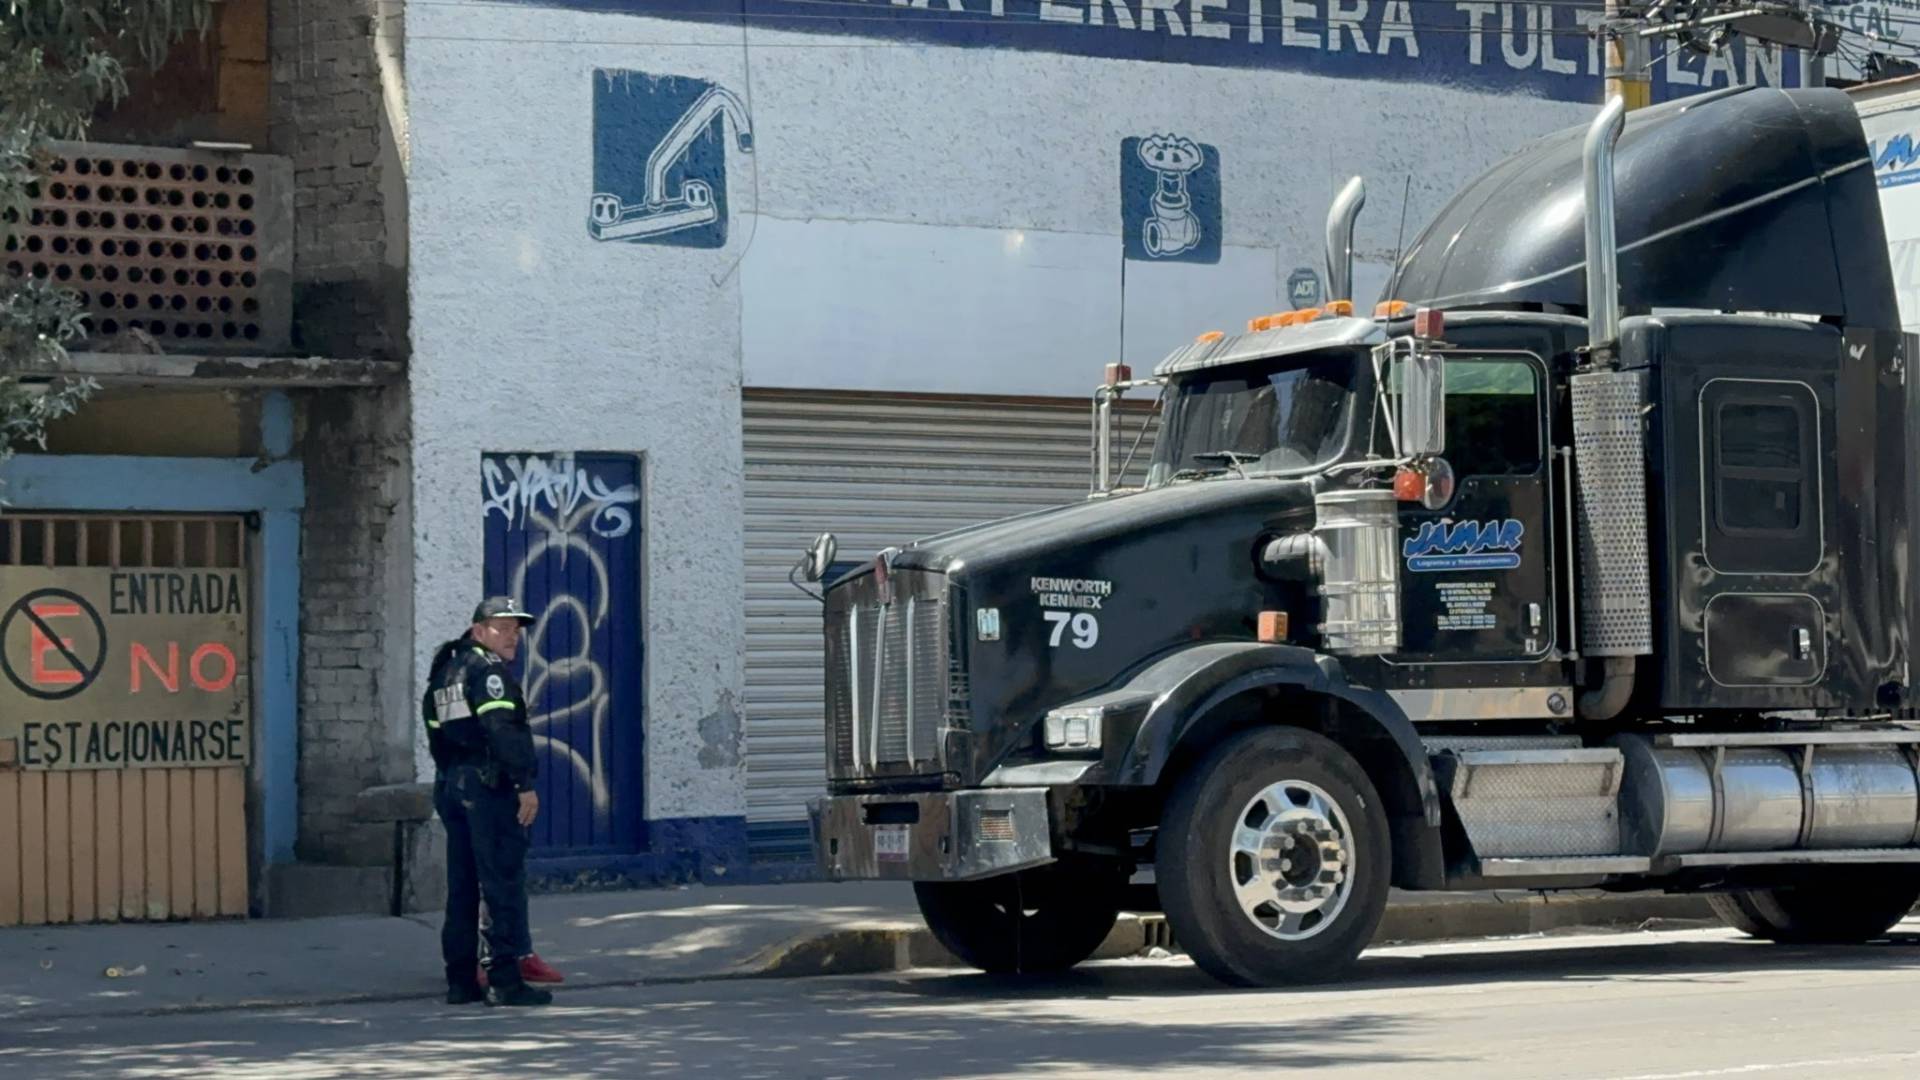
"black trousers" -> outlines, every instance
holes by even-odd
[[[525,862],[530,841],[529,831],[517,822],[518,798],[512,791],[486,785],[477,767],[457,766],[436,776],[435,803],[447,836],[448,896],[442,935],[443,956],[449,983],[471,983],[479,960],[480,906],[484,899],[490,919],[486,930],[489,982],[505,986],[521,981],[517,958],[528,950],[529,932]]]

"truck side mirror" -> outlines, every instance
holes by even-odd
[[[1399,376],[1399,454],[1404,457],[1421,458],[1437,457],[1445,451],[1445,388],[1444,359],[1440,354],[1417,348],[1398,356]]]
[[[802,575],[808,582],[818,582],[828,573],[837,552],[837,540],[831,532],[819,534],[802,559]]]

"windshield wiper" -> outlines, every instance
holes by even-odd
[[[1227,450],[1196,453],[1190,456],[1195,461],[1209,461],[1216,460],[1224,462],[1235,472],[1245,479],[1248,475],[1242,467],[1243,463],[1258,462],[1263,455]],[[1216,474],[1226,470],[1211,470],[1200,475]]]

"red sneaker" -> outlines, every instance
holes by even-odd
[[[520,958],[519,966],[522,977],[527,983],[536,983],[559,984],[564,982],[564,976],[534,953]]]

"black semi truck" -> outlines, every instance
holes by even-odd
[[[1920,899],[1920,734],[1911,679],[1915,403],[1868,148],[1854,107],[1840,91],[1741,88],[1625,114],[1616,99],[1588,127],[1551,134],[1496,165],[1454,198],[1396,263],[1384,302],[1368,314],[1344,300],[1203,335],[1136,381],[1113,367],[1095,400],[1101,417],[1121,392],[1157,389],[1157,436],[1143,484],[1113,488],[1111,424],[1096,421],[1095,492],[1087,501],[890,547],[823,590],[829,793],[811,807],[817,855],[829,879],[911,879],[931,930],[964,961],[998,973],[1060,970],[1091,956],[1122,910],[1160,910],[1197,965],[1229,983],[1260,985],[1324,979],[1346,969],[1375,933],[1391,886],[1413,890],[1590,888],[1703,892],[1730,925],[1772,941],[1853,942],[1880,936]],[[1328,219],[1330,295],[1351,295],[1351,232],[1364,192],[1356,179]],[[833,557],[827,535],[802,562],[815,581]]]

